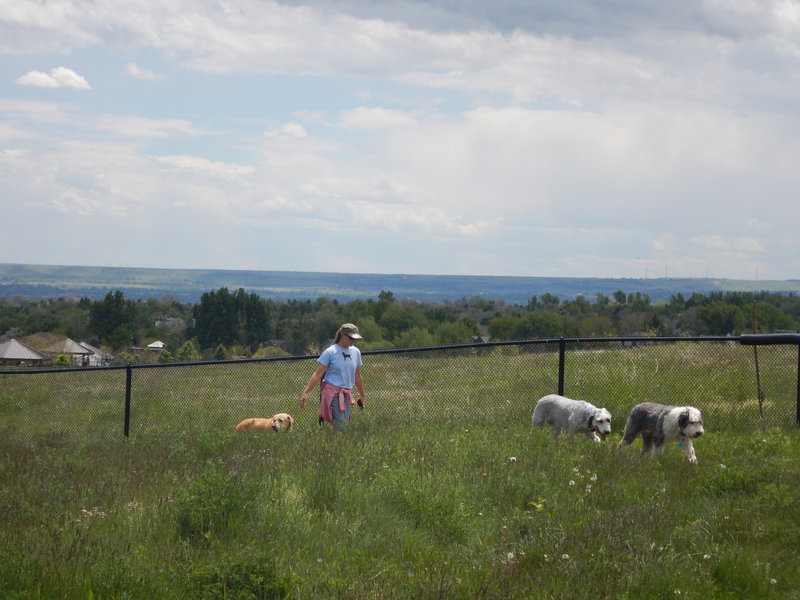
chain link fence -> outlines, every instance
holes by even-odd
[[[620,433],[630,408],[642,401],[695,406],[702,409],[707,431],[741,430],[798,425],[800,417],[800,334],[710,338],[604,338],[535,340],[365,352],[363,372],[367,394],[365,410],[353,413],[354,426],[364,430],[373,427],[407,427],[409,423],[448,424],[469,428],[528,424],[537,398],[555,392],[605,407],[613,414],[613,432]],[[56,370],[21,369],[0,371],[0,436],[57,445],[68,438],[90,440],[184,434],[201,435],[228,432],[242,419],[288,411],[295,417],[297,429],[318,428],[316,406],[299,409],[299,395],[316,365],[316,356],[215,362],[156,364]]]

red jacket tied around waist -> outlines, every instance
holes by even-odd
[[[338,406],[340,411],[345,412],[348,403],[351,406],[356,404],[350,389],[342,388],[335,386],[324,381],[321,381],[321,395],[319,417],[330,423],[333,423],[333,418],[331,405],[334,397],[338,395]]]

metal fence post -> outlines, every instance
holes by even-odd
[[[755,346],[762,345],[795,345],[798,350],[798,362],[796,376],[797,384],[796,397],[796,424],[800,427],[800,333],[794,332],[781,332],[783,333],[759,334],[745,334],[740,336],[739,340],[741,345],[751,345]]]
[[[130,422],[131,394],[132,380],[132,368],[129,363],[126,368],[125,402],[124,409],[124,436],[129,438]]]
[[[565,355],[566,343],[564,338],[562,337],[559,342],[559,356],[558,379],[558,395],[564,395],[565,362]]]

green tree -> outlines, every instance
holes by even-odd
[[[201,296],[201,302],[194,307],[194,315],[196,326],[197,338],[202,348],[210,348],[220,345],[232,345],[236,340],[239,332],[238,313],[235,306],[235,297],[224,287],[218,290],[205,293]]]
[[[130,344],[135,336],[136,306],[133,301],[125,299],[121,290],[109,292],[102,301],[93,302],[89,310],[89,319],[90,329],[102,341],[108,344],[112,349],[117,350]]]
[[[452,345],[468,343],[472,342],[473,335],[475,335],[474,329],[466,323],[462,321],[457,323],[449,322],[445,322],[438,325],[434,332],[435,345]]]
[[[773,305],[765,303],[757,303],[755,309],[755,318],[757,332],[768,333],[778,330],[789,330],[797,328],[797,323],[790,315],[786,314]],[[752,331],[752,315],[749,324],[744,329],[748,331]]]
[[[513,339],[514,335],[514,331],[517,324],[518,318],[508,315],[506,316],[500,316],[489,319],[488,324],[488,331],[492,340],[497,341],[507,341]]]
[[[738,307],[722,302],[716,301],[699,309],[698,314],[700,320],[710,333],[714,335],[732,335],[741,332],[747,321],[745,314]]]
[[[549,293],[544,293],[541,298],[541,304],[546,310],[550,310],[554,309],[560,305],[560,299],[556,296]]]
[[[586,337],[598,337],[611,336],[615,334],[614,325],[610,317],[603,315],[598,315],[594,316],[589,316],[582,319],[578,322],[578,327],[577,331],[579,336]]]
[[[270,337],[271,331],[271,316],[268,309],[268,305],[255,293],[248,294],[241,287],[236,294],[235,303],[238,319],[238,331],[237,342],[253,350]]]
[[[606,310],[609,306],[611,301],[609,297],[602,293],[598,293],[596,299],[596,303],[597,307],[601,310]]]
[[[238,343],[253,349],[270,337],[272,331],[269,305],[262,301],[255,293],[247,294],[242,287],[233,294],[225,287],[203,294],[199,304],[195,305],[193,312],[197,337],[202,348],[212,348],[220,345],[231,346]]]
[[[383,329],[379,326],[373,317],[369,316],[366,316],[358,320],[348,321],[355,323],[359,329],[359,331],[365,341],[371,344],[381,344],[384,340]]]
[[[176,362],[197,362],[201,360],[202,356],[201,354],[192,341],[188,341],[180,347],[176,352],[175,357]]]
[[[424,314],[420,308],[414,305],[406,304],[392,303],[382,314],[379,324],[386,329],[389,339],[393,340],[402,333],[416,327],[426,329],[427,323]]]
[[[281,357],[290,356],[290,354],[284,350],[275,346],[267,346],[261,345],[253,354],[253,358],[264,358]]]
[[[670,297],[669,301],[667,306],[668,310],[671,314],[679,314],[685,310],[687,302],[682,293],[678,293]]]
[[[526,310],[531,311],[538,310],[542,307],[537,296],[533,295],[529,300],[526,307]]]
[[[551,338],[570,335],[571,330],[567,325],[567,321],[563,316],[553,312],[535,311],[537,312],[526,312],[522,314],[514,329],[513,339],[521,340],[526,339]]]
[[[434,337],[428,330],[423,327],[416,326],[405,331],[395,338],[395,345],[400,348],[424,347],[435,346],[436,341]]]
[[[633,310],[637,312],[645,311],[649,309],[651,301],[650,296],[646,294],[642,294],[641,292],[636,292],[628,296],[627,302],[629,306]]]

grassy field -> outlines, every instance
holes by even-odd
[[[529,598],[533,599],[800,598],[800,433],[792,424],[793,356],[763,354],[767,416],[785,423],[777,427],[757,418],[750,366],[737,348],[717,347],[693,354],[679,347],[569,355],[568,385],[590,401],[604,398],[615,416],[614,433],[603,445],[565,437],[554,442],[549,432],[529,427],[532,397],[552,390],[553,355],[497,352],[478,358],[464,354],[367,357],[368,403],[342,435],[318,428],[314,411],[296,409],[297,396],[313,365],[306,361],[135,371],[132,436],[124,439],[119,432],[119,371],[0,378],[0,599],[128,599]],[[697,399],[706,417],[707,435],[696,442],[699,465],[689,465],[674,445],[658,461],[639,458],[639,441],[631,448],[617,448],[626,408],[640,400],[670,401],[677,397]],[[296,429],[284,435],[233,435],[238,418],[271,414],[285,408],[299,417]]]
[[[800,510],[800,436],[795,429],[737,434],[711,433],[696,443],[700,465],[690,466],[673,446],[658,460],[641,460],[637,448],[618,449],[618,435],[599,445],[582,438],[553,440],[547,432],[526,427],[400,427],[378,431],[359,425],[358,413],[346,434],[309,430],[268,437],[229,434],[78,444],[0,442],[0,598],[610,598],[800,598]]]

